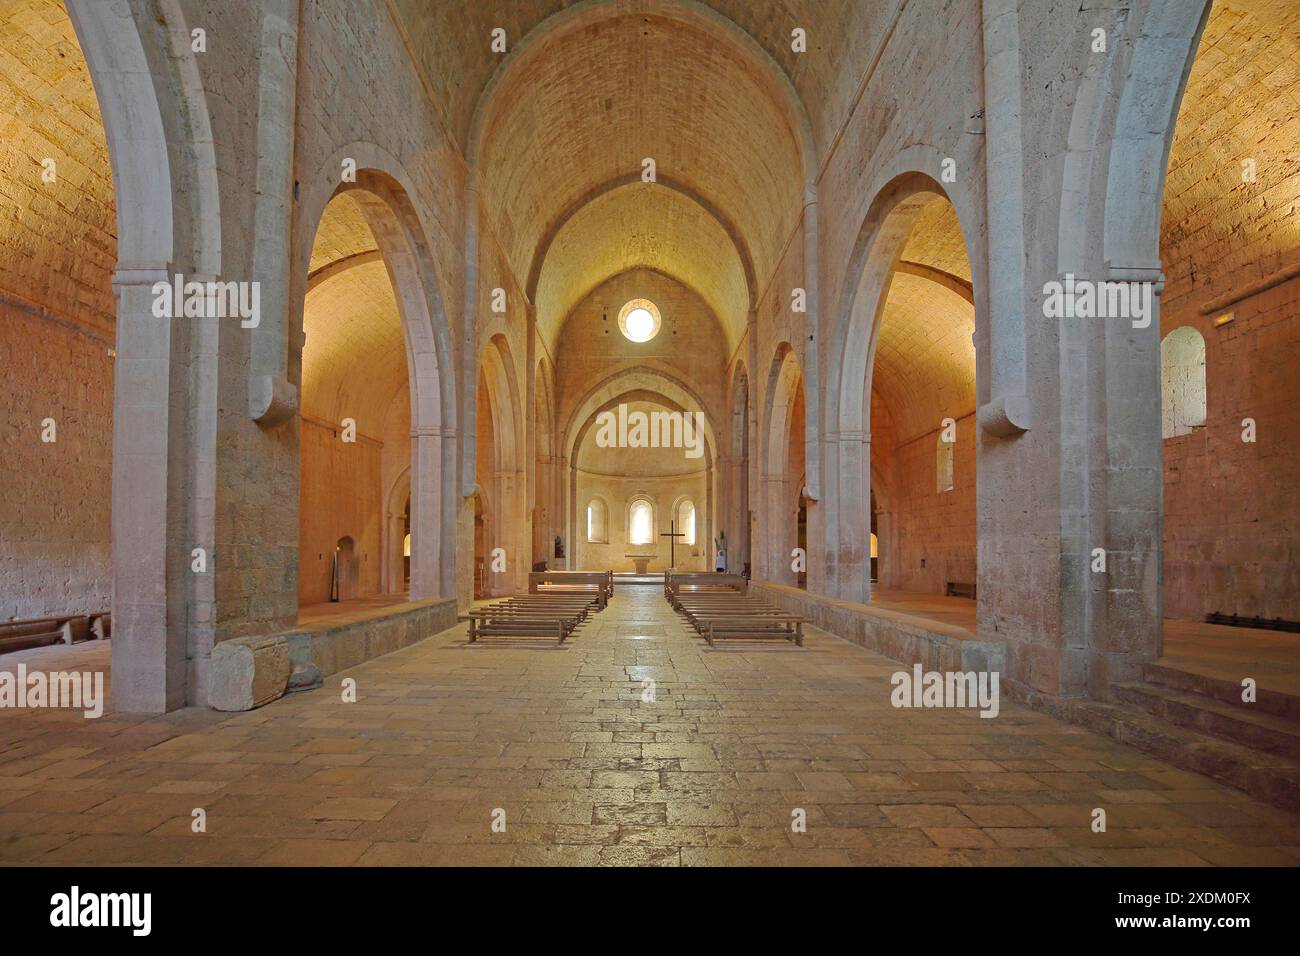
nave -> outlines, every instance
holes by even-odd
[[[653,586],[626,586],[564,646],[467,646],[464,625],[346,671],[320,689],[290,695],[268,708],[232,715],[192,709],[152,718],[108,714],[94,722],[51,710],[23,712],[0,768],[0,862],[201,864],[626,865],[1295,865],[1300,833],[1292,815],[1103,737],[1004,700],[997,720],[982,720],[974,710],[893,708],[890,677],[901,665],[810,626],[804,647],[707,649]],[[25,652],[30,667],[61,653],[60,667],[96,648],[90,644]],[[1108,832],[1092,832],[1091,812],[1108,808]],[[206,810],[206,833],[191,832],[194,808]],[[343,703],[339,687],[354,679],[356,703]],[[796,810],[804,810],[806,832],[793,832]],[[492,829],[497,810],[504,810],[504,831]]]

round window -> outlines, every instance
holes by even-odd
[[[658,334],[661,326],[661,318],[658,308],[648,299],[639,298],[631,300],[622,307],[619,314],[619,327],[623,335],[632,342],[641,343],[648,342]]]

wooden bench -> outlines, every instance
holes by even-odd
[[[712,592],[742,594],[746,593],[749,583],[742,576],[720,572],[674,572],[670,571],[665,573],[665,598],[675,607],[678,594]]]
[[[673,606],[712,647],[717,639],[777,639],[790,641],[799,647],[803,646],[803,618],[790,613],[764,600],[752,598],[739,592],[720,589],[707,591],[680,590],[673,595]]]
[[[583,622],[590,614],[599,610],[599,603],[596,596],[575,594],[573,595],[549,595],[516,597],[492,606],[503,611],[553,612],[576,615]]]
[[[70,644],[87,640],[90,636],[90,618],[80,615],[63,616],[0,622],[0,653],[45,646],[59,643]]]
[[[700,620],[703,627],[702,635],[709,646],[713,646],[716,639],[723,638],[758,639],[779,639],[791,641],[799,647],[803,647],[802,618],[787,614],[769,615],[752,615],[709,617]]]
[[[561,618],[513,618],[479,614],[470,611],[468,639],[469,643],[476,643],[479,637],[490,636],[513,637],[555,637],[558,645],[562,645],[571,630]]]
[[[599,572],[561,571],[542,571],[529,573],[529,594],[562,593],[592,593],[598,596],[599,609],[605,608],[613,593],[613,571]]]
[[[482,636],[525,637],[554,637],[560,646],[583,623],[589,614],[599,609],[599,597],[579,594],[543,594],[514,597],[489,605],[470,609],[462,618],[469,621],[468,641],[473,644]]]

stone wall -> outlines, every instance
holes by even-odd
[[[347,536],[353,539],[356,570],[357,598],[381,593],[381,535],[383,508],[381,478],[382,441],[358,433],[356,443],[343,443],[338,429],[310,420],[303,420],[301,435],[303,461],[300,506],[299,601],[303,605],[329,601],[332,555],[339,540]]]
[[[751,581],[749,592],[804,618],[806,622],[903,664],[921,664],[925,669],[947,672],[985,671],[1006,672],[1006,648],[1003,642],[977,639],[970,631],[960,627],[884,609],[833,599],[784,585]]]
[[[211,706],[222,711],[246,711],[265,705],[291,691],[319,687],[324,679],[377,657],[402,649],[457,625],[455,600],[443,598],[402,604],[360,613],[264,636],[235,639],[220,644],[213,653],[211,668]],[[362,699],[365,692],[362,686],[357,687],[357,700]]]
[[[5,475],[0,501],[0,620],[107,609],[111,600],[111,493],[115,304],[110,281],[116,258],[116,227],[112,177],[103,124],[86,62],[68,16],[59,0],[29,0],[0,10],[0,209],[0,474]],[[56,442],[42,441],[44,419],[54,419]]]
[[[938,432],[928,433],[893,449],[879,449],[892,493],[879,494],[876,501],[881,511],[879,523],[879,588],[944,594],[948,581],[972,585],[976,579],[976,426],[972,415],[957,421],[957,440],[954,447],[953,490],[938,492],[936,465]],[[877,450],[873,441],[873,457]]]
[[[629,469],[630,477],[581,471],[577,473],[577,497],[579,512],[579,539],[576,545],[577,570],[600,570],[633,571],[633,563],[626,554],[655,554],[656,558],[648,566],[649,572],[661,572],[669,566],[671,552],[668,538],[659,536],[669,532],[674,503],[684,496],[690,498],[696,507],[696,542],[694,546],[687,545],[684,539],[676,539],[676,569],[686,571],[714,570],[707,512],[707,472],[700,471],[690,474],[659,477],[638,475],[634,469]],[[644,495],[650,499],[654,507],[654,541],[647,545],[630,545],[628,513],[632,497]],[[593,543],[586,540],[586,506],[597,495],[608,508],[608,533],[606,543]],[[617,464],[618,455],[609,455],[611,464]]]
[[[1166,617],[1199,619],[1212,612],[1300,620],[1300,499],[1300,457],[1295,452],[1295,436],[1300,433],[1300,403],[1296,399],[1296,371],[1300,366],[1300,280],[1293,280],[1234,304],[1235,321],[1217,330],[1206,317],[1189,308],[1165,311],[1166,329],[1191,323],[1206,339],[1207,422],[1189,434],[1164,440],[1165,520],[1164,599]],[[1255,419],[1256,441],[1244,442],[1242,421]]]
[[[5,477],[0,497],[0,620],[107,610],[111,601],[112,579],[110,537],[113,365],[111,345],[101,334],[6,303],[0,290],[0,468]],[[53,419],[55,442],[42,441],[45,419]]]
[[[1198,619],[1210,611],[1300,620],[1300,495],[1300,456],[1295,455],[1294,438],[1300,431],[1300,404],[1296,397],[1296,372],[1300,364],[1300,276],[1204,313],[1210,306],[1248,292],[1251,284],[1300,263],[1295,218],[1300,188],[1300,167],[1292,156],[1300,131],[1293,94],[1300,37],[1293,18],[1258,16],[1265,8],[1216,2],[1201,39],[1176,126],[1162,213],[1161,257],[1167,281],[1161,300],[1161,336],[1187,325],[1197,330],[1205,340],[1206,424],[1164,443],[1164,614],[1169,617]],[[1256,421],[1257,442],[1242,442],[1244,418]],[[1216,329],[1212,321],[1230,311],[1235,321]]]

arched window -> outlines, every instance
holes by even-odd
[[[654,520],[653,505],[648,499],[639,498],[632,501],[629,510],[628,540],[631,545],[646,545],[654,543]]]
[[[593,498],[587,508],[587,542],[592,543],[606,543],[608,539],[608,514],[606,504],[599,498]]]
[[[1161,343],[1162,438],[1170,438],[1191,433],[1195,428],[1206,425],[1206,348],[1204,339],[1199,331],[1189,325],[1172,330]]]
[[[954,452],[955,442],[944,441],[942,431],[937,442],[936,464],[937,490],[940,493],[952,491],[954,487]]]
[[[682,499],[677,505],[675,521],[676,525],[675,531],[686,535],[682,540],[687,546],[694,546],[696,542],[696,511],[693,502],[689,499]]]

